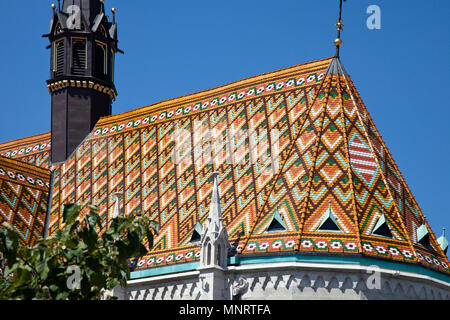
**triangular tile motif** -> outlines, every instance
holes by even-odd
[[[280,214],[278,206],[277,208],[273,215],[272,219],[266,228],[264,232],[269,233],[278,233],[282,232],[287,231],[287,229],[283,216]]]
[[[199,244],[201,239],[201,235],[203,231],[203,229],[201,225],[197,222],[193,229],[192,234],[189,241],[190,244],[195,244],[195,245]]]
[[[60,205],[68,201],[99,201],[104,212],[110,211],[115,202],[108,194],[124,191],[124,208],[129,212],[140,210],[160,223],[160,234],[155,240],[156,246],[145,259],[145,268],[174,263],[198,260],[198,247],[190,243],[196,224],[206,220],[211,200],[212,172],[219,172],[220,199],[224,221],[231,243],[236,242],[239,254],[251,254],[256,252],[305,251],[354,253],[420,263],[447,273],[449,264],[360,98],[350,78],[337,58],[328,58],[253,77],[191,95],[165,101],[100,120],[89,137],[82,144],[80,152],[70,157],[64,165],[56,166],[51,211],[50,233],[54,232],[61,222]],[[432,251],[414,242],[416,228],[423,224],[427,225]],[[324,220],[331,201],[332,213]],[[392,237],[381,237],[389,231]],[[85,184],[91,178],[92,186]]]
[[[384,214],[382,214],[378,220],[372,231],[372,235],[376,236],[380,236],[385,237],[392,238],[392,234],[390,230],[390,228],[386,220],[386,218]]]
[[[281,232],[286,230],[286,229],[279,220],[274,218],[267,228],[266,232]]]
[[[409,242],[394,202],[386,185],[383,173],[377,158],[376,158],[363,123],[363,118],[360,114],[366,114],[366,110],[361,110],[356,103],[356,99],[351,89],[348,84],[348,76],[343,76],[340,80],[340,84],[344,117],[346,125],[346,131],[352,186],[354,191],[355,205],[357,216],[357,223],[360,230],[359,234],[363,253],[370,255],[381,256],[389,255],[390,253],[388,246],[394,246],[393,252],[405,252],[406,257],[413,257],[413,251]],[[382,211],[390,223],[393,239],[383,239],[384,241],[380,243],[380,238],[371,234],[374,225],[378,219]],[[392,255],[392,258],[402,259],[404,255],[399,254],[397,255]]]
[[[421,210],[411,192],[406,182],[384,142],[362,100],[353,84],[351,79],[347,77],[345,82],[350,92],[357,109],[361,112],[365,114],[365,120],[362,120],[362,125],[367,133],[368,140],[376,157],[383,176],[383,185],[387,187],[387,191],[396,207],[397,218],[406,234],[416,260],[428,267],[438,268],[442,271],[448,272],[448,259],[437,243],[437,240],[433,232],[430,233],[430,244],[436,251],[430,250],[419,245],[414,242],[417,225],[418,226],[425,224],[430,231],[430,228]],[[404,258],[409,259],[411,250],[406,249],[405,254],[401,251]],[[390,226],[394,229],[393,225],[394,221],[390,219]]]
[[[432,249],[430,243],[430,236],[427,228],[425,224],[423,224],[416,230],[417,236],[417,243],[429,249]]]
[[[331,201],[328,209],[325,213],[321,218],[321,222],[320,224],[315,231],[320,232],[332,232],[330,233],[338,232],[342,232],[342,231],[338,224],[336,220],[336,218],[331,207]]]
[[[307,201],[303,203],[304,224],[302,237],[312,237],[314,232],[318,231],[318,223],[323,222],[321,217],[324,212],[332,212],[331,217],[339,219],[339,229],[350,237],[346,240],[352,239],[356,241],[357,230],[354,225],[354,218],[351,205],[352,201],[350,194],[349,181],[350,181],[346,157],[345,141],[343,133],[345,129],[342,119],[342,114],[340,104],[340,97],[338,87],[338,79],[337,75],[329,75],[325,78],[323,108],[321,126],[315,146],[316,153],[313,159],[309,175],[311,177],[309,197],[306,197]],[[331,203],[334,208],[330,211]]]
[[[395,166],[378,157],[389,153],[383,143],[375,144],[371,138],[375,134],[366,127],[371,118],[357,95],[348,75],[339,73],[339,76],[327,75],[323,81],[323,86],[315,97],[316,101],[310,109],[305,112],[305,129],[297,135],[297,141],[279,174],[281,179],[285,179],[296,197],[296,210],[299,214],[300,222],[297,248],[307,250],[310,243],[326,242],[330,244],[333,239],[320,237],[313,232],[320,223],[320,212],[324,212],[327,202],[338,200],[336,212],[349,234],[354,236],[348,247],[353,249],[356,242],[359,251],[365,254],[379,256],[388,256],[393,259],[416,261],[416,249],[406,228],[407,223],[401,211],[404,207],[395,192],[405,192],[401,176],[393,170]],[[444,255],[428,257],[428,261],[434,258],[438,261],[433,267],[447,271],[448,260]],[[379,219],[381,211],[385,221],[377,227],[375,233],[371,232]],[[338,137],[330,136],[330,132],[338,132],[343,144]],[[254,243],[256,235],[247,238]],[[323,106],[327,106],[326,111],[321,112]],[[381,241],[380,234],[387,235]],[[343,166],[332,169],[335,164]],[[240,246],[245,248],[246,241]],[[418,209],[413,209],[417,216]],[[275,186],[272,191],[277,192]],[[343,215],[340,210],[347,213]],[[331,166],[327,168],[324,164]]]
[[[323,221],[322,216],[328,209],[328,202],[336,202],[334,215],[342,221],[342,231],[347,233],[346,243],[353,252],[357,239],[357,230],[354,226],[355,217],[351,206],[352,200],[345,153],[346,149],[342,134],[344,127],[339,105],[339,95],[337,89],[337,77],[331,75],[324,78],[320,89],[310,101],[310,107],[301,118],[300,124],[294,127],[298,130],[293,134],[296,139],[297,143],[292,146],[292,151],[279,175],[281,179],[273,189],[274,194],[278,190],[277,185],[286,184],[285,190],[292,190],[291,194],[287,193],[285,197],[293,197],[294,211],[299,221],[297,230],[301,230],[295,235],[297,247],[301,246],[301,238],[317,237],[317,241],[323,241],[325,234],[316,231],[319,224]],[[257,238],[255,232],[249,241],[253,241]],[[332,236],[328,235],[327,241],[335,240]],[[269,197],[269,201],[274,197]]]

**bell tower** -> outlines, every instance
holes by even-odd
[[[52,5],[53,13],[49,33],[43,36],[49,38],[50,44],[47,48],[51,50],[50,71],[50,78],[47,82],[47,86],[51,95],[51,142],[52,146],[51,157],[52,163],[57,163],[65,161],[77,147],[88,135],[101,117],[111,115],[112,102],[116,99],[117,93],[114,83],[114,68],[116,52],[124,53],[118,48],[117,27],[115,19],[116,10],[112,8],[112,22],[105,12],[104,0],[64,0]]]

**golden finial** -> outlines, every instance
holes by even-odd
[[[114,8],[111,9],[111,10],[114,15],[116,13],[116,9]]]
[[[56,4],[52,3],[51,6],[51,7],[54,11],[56,8]]]
[[[99,0],[100,2],[100,3],[104,4],[104,0]]]
[[[336,46],[336,57],[339,57],[339,50],[343,42],[342,43],[341,36],[341,31],[343,30],[344,24],[343,26],[342,15],[342,7],[343,1],[347,1],[345,0],[340,0],[339,9],[339,17],[336,23],[337,33],[337,37],[334,41],[334,45]]]
[[[342,31],[344,26],[342,20],[339,20],[336,22],[336,26],[338,31]]]

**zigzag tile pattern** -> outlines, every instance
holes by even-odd
[[[276,140],[280,155],[291,143],[290,125],[299,119],[307,105],[313,98],[329,63],[328,59],[287,69],[275,74],[263,75],[249,84],[238,82],[231,87],[230,93],[244,91],[250,93],[225,102],[214,104],[214,99],[209,107],[185,114],[174,115],[171,119],[160,117],[154,122],[128,118],[133,114],[124,114],[124,118],[109,126],[117,129],[88,137],[65,163],[54,168],[55,172],[51,214],[49,230],[51,235],[61,224],[61,208],[64,203],[75,202],[81,204],[92,203],[98,205],[106,225],[115,203],[115,192],[123,191],[121,208],[127,215],[141,210],[160,223],[161,229],[153,250],[155,265],[160,257],[174,261],[181,254],[184,260],[198,258],[198,248],[187,244],[195,224],[204,222],[208,214],[212,184],[212,171],[220,171],[220,185],[224,215],[232,241],[236,241],[248,232],[259,209],[261,199],[266,193],[276,171],[279,160],[266,153],[272,152],[271,143]],[[153,118],[153,109],[149,108],[145,118]],[[93,132],[103,132],[101,121]],[[208,91],[197,100],[204,101]],[[291,217],[295,220],[295,212],[291,210]],[[196,105],[194,100],[185,104]],[[218,95],[230,95],[226,92]],[[185,148],[178,148],[180,144]]]
[[[19,235],[21,242],[28,245],[43,237],[45,221],[46,221],[47,207],[49,195],[50,172],[48,170],[23,163],[19,161],[0,156],[0,226],[3,222],[7,222],[14,226]]]
[[[55,167],[50,223],[50,235],[62,225],[61,210],[63,203],[96,204],[100,209],[105,227],[112,212],[117,191],[123,194],[120,205],[125,215],[140,211],[159,222],[161,229],[150,254],[137,260],[139,269],[198,260],[199,248],[189,244],[195,225],[204,223],[208,215],[212,186],[212,172],[218,171],[223,215],[231,242],[235,244],[239,253],[248,254],[299,250],[304,251],[362,254],[421,264],[448,273],[448,260],[436,243],[434,234],[431,238],[433,251],[415,244],[415,228],[426,222],[383,142],[348,75],[326,72],[333,59],[324,59],[247,79],[198,93],[166,101],[100,120],[92,133],[64,164]],[[392,233],[392,238],[373,236],[373,228],[383,213]],[[320,230],[319,226],[330,208],[339,230]],[[283,220],[285,231],[266,232],[276,212]]]
[[[386,192],[394,205],[396,213],[395,217],[397,222],[397,226],[402,228],[407,238],[414,249],[416,258],[420,263],[427,267],[432,267],[448,271],[448,258],[442,251],[432,230],[411,192],[387,147],[384,142],[363,102],[350,78],[347,76],[345,80],[345,85],[351,93],[356,107],[359,111],[362,125],[366,133],[367,139],[370,143],[373,155],[377,158],[378,167],[383,177],[383,184],[388,186]],[[431,249],[418,244],[416,237],[416,230],[423,224],[425,224],[430,234],[430,241]]]

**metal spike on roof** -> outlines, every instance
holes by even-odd
[[[340,51],[340,47],[342,44],[343,43],[341,39],[341,31],[342,31],[344,26],[342,20],[342,9],[343,1],[347,1],[345,0],[340,0],[339,11],[339,17],[336,23],[337,33],[337,37],[334,42],[334,43],[336,47],[336,52],[335,57],[339,57]]]
[[[331,61],[331,62],[326,72],[326,75],[347,75],[347,73],[345,69],[341,63],[339,58],[338,57],[334,57]]]

